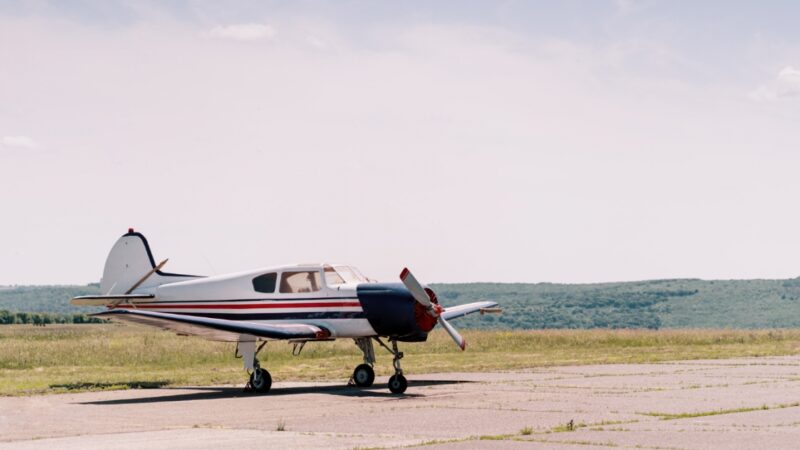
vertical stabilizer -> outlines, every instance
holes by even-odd
[[[146,238],[141,234],[130,228],[129,232],[120,237],[111,249],[106,261],[101,282],[101,293],[105,295],[121,295],[125,294],[145,277],[149,273],[154,272],[136,287],[135,292],[140,292],[158,285],[197,278],[195,275],[188,275],[168,273],[156,270],[156,264]]]

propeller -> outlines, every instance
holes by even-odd
[[[416,301],[426,308],[427,312],[433,317],[437,318],[439,322],[459,347],[465,351],[466,342],[456,329],[445,320],[441,315],[443,309],[439,304],[431,302],[431,297],[422,285],[413,275],[408,268],[404,268],[400,275],[400,279],[409,291]]]

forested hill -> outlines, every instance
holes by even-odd
[[[484,299],[496,300],[504,309],[504,314],[474,315],[456,321],[460,327],[533,329],[550,328],[777,328],[800,327],[800,279],[780,280],[740,280],[710,281],[691,279],[677,279],[634,282],[570,285],[545,283],[533,284],[472,283],[468,284],[435,284],[431,286],[445,306]],[[72,296],[98,294],[99,288],[95,283],[87,286],[32,286],[0,287],[0,310],[70,314],[95,311],[99,309],[73,307],[67,302]]]
[[[633,282],[571,285],[543,283],[537,284],[505,284],[489,283],[432,285],[444,305],[454,304],[483,299],[496,300],[506,310],[502,315],[470,316],[461,320],[461,326],[488,328],[771,328],[789,328],[800,327],[800,279],[778,280],[721,280],[676,279]]]
[[[71,306],[68,301],[73,297],[83,295],[95,295],[100,293],[99,284],[94,283],[82,286],[74,285],[23,286],[0,286],[0,310],[7,310],[13,312],[38,312],[64,314],[80,313],[100,310]]]

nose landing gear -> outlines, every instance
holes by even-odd
[[[398,348],[397,342],[395,339],[391,339],[392,348],[390,348],[377,337],[375,339],[378,343],[389,351],[393,356],[393,366],[395,370],[395,375],[391,376],[388,383],[388,386],[391,392],[395,394],[401,394],[405,392],[408,384],[406,378],[404,377],[400,362],[404,355]]]
[[[407,388],[407,381],[403,374],[400,364],[400,360],[404,357],[403,353],[398,350],[397,341],[392,339],[392,348],[391,352],[394,356],[393,361],[393,366],[395,370],[395,374],[389,380],[388,385],[391,392],[395,394],[401,394],[405,392]]]
[[[401,374],[396,374],[389,378],[388,386],[391,392],[395,394],[401,394],[405,392],[407,388],[407,381],[405,377]]]

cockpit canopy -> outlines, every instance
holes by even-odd
[[[268,272],[255,277],[252,281],[254,290],[263,293],[275,293],[277,288],[278,293],[286,294],[316,292],[323,288],[322,278],[324,273],[324,285],[328,287],[334,287],[345,284],[351,284],[364,283],[370,281],[359,271],[354,266],[325,264],[317,268],[299,266],[295,268],[287,268],[281,271]]]

